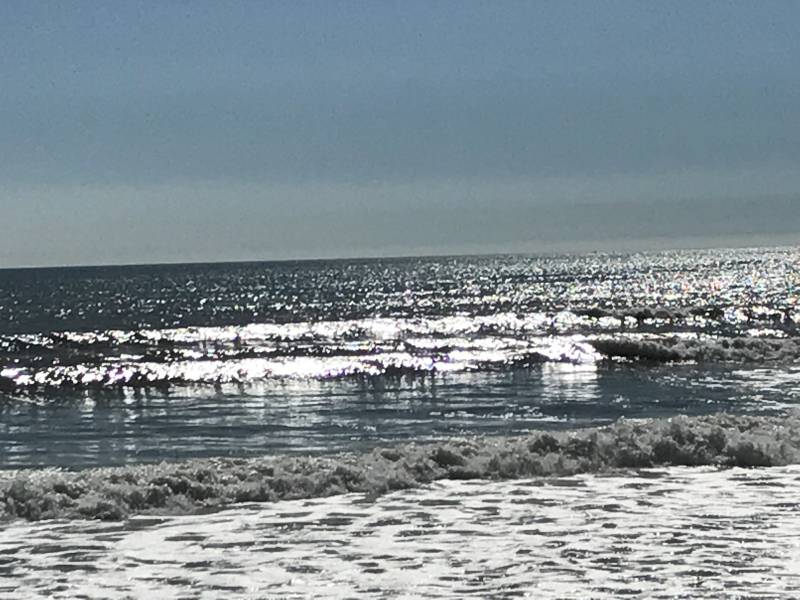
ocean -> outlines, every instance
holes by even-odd
[[[558,255],[446,257],[0,270],[0,598],[376,598],[481,597],[582,598],[796,598],[800,593],[800,247]]]

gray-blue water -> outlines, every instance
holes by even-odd
[[[0,467],[113,465],[210,456],[235,456],[358,449],[397,441],[441,439],[456,435],[520,433],[532,428],[563,428],[610,423],[621,417],[656,417],[724,411],[751,414],[776,413],[799,402],[800,249],[780,248],[528,257],[508,256],[11,270],[0,271]]]

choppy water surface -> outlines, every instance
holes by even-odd
[[[718,411],[771,412],[795,404],[798,397],[800,250],[788,248],[667,252],[647,254],[532,257],[482,257],[26,270],[0,272],[0,448],[7,466],[113,464],[225,454],[334,450],[406,438],[428,439],[463,433],[507,433],[533,427],[565,427],[607,423],[621,416],[657,416]]]

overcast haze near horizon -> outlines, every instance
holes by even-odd
[[[444,253],[605,249],[658,246],[795,243],[800,229],[800,2],[474,2],[68,3],[32,2],[0,3],[0,211],[3,215],[0,266],[239,260]]]

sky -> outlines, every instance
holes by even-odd
[[[277,2],[47,2],[14,0],[0,4],[0,267],[497,252],[535,252],[653,247],[796,243],[800,229],[800,9],[799,2],[486,1]]]

